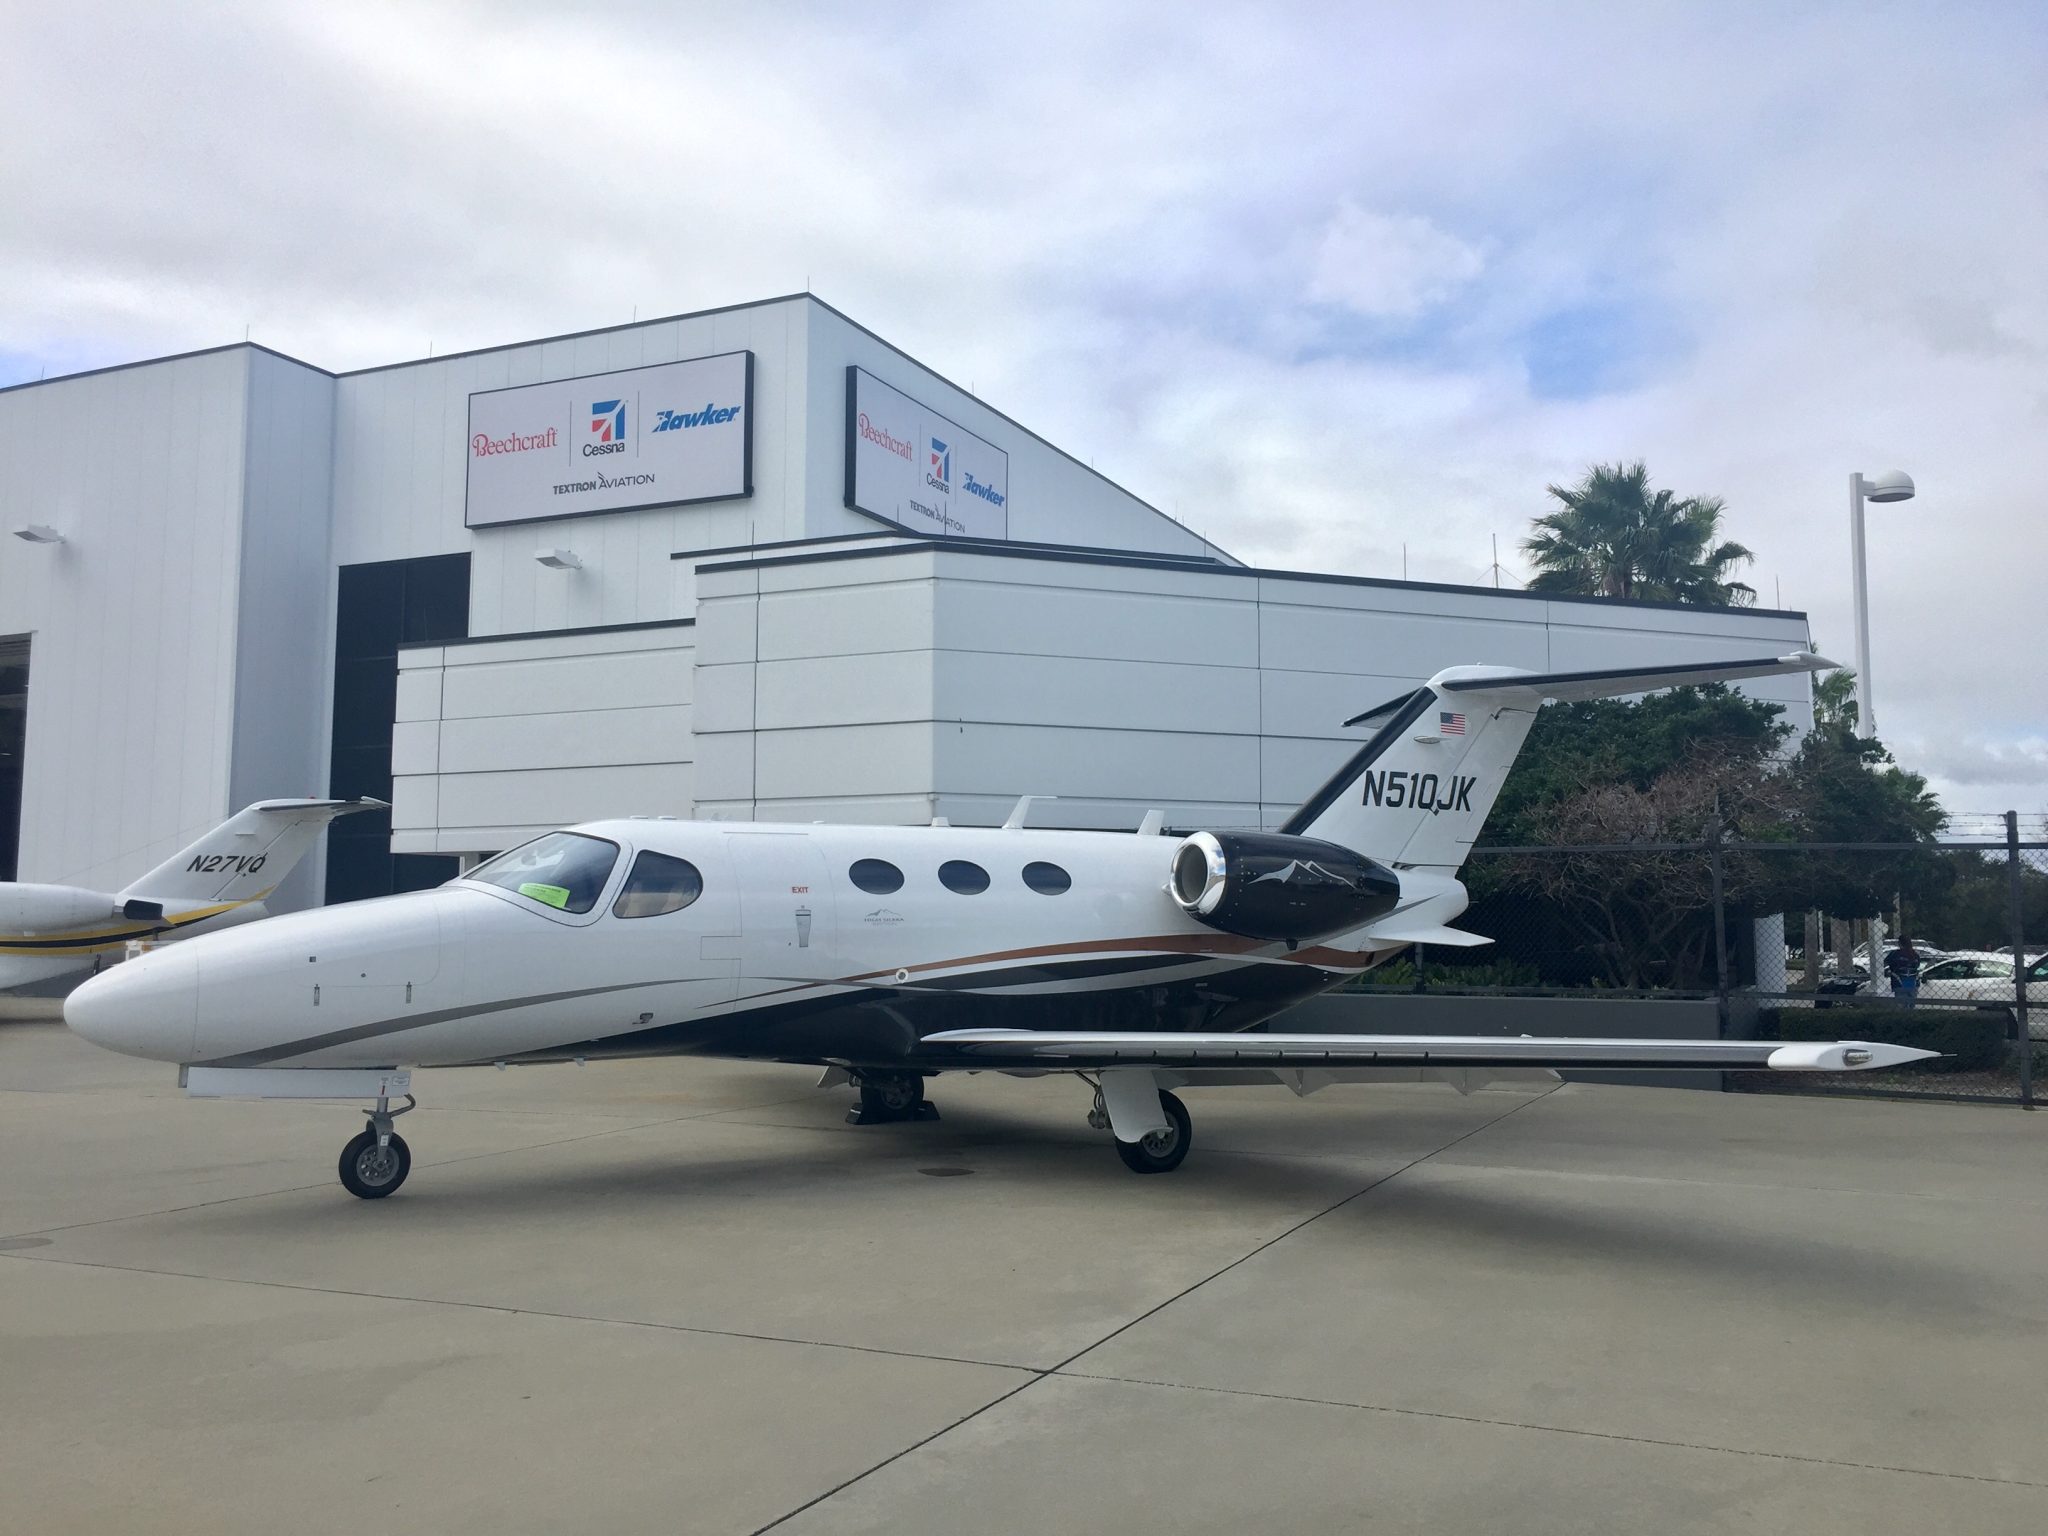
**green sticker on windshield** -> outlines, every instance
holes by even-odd
[[[571,893],[568,888],[556,885],[539,883],[523,883],[517,887],[518,893],[558,909],[566,910]]]

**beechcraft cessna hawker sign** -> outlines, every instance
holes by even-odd
[[[848,427],[845,502],[849,508],[920,533],[998,539],[1009,536],[1008,454],[856,366],[847,368]]]
[[[475,393],[468,400],[466,527],[479,527],[751,495],[752,353],[743,351],[547,383]]]

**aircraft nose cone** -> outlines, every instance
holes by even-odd
[[[125,1054],[169,1062],[188,1063],[194,1055],[199,987],[197,958],[181,943],[130,959],[85,982],[66,998],[63,1017],[71,1030],[92,1043]]]

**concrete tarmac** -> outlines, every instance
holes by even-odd
[[[186,1101],[168,1068],[101,1053],[51,1024],[0,1023],[0,1532],[67,1533],[828,1533],[1218,1532],[2038,1532],[2048,1529],[2048,1116],[1987,1107],[1759,1097],[1592,1085],[1459,1096],[1440,1086],[1187,1090],[1196,1145],[1178,1174],[1139,1179],[1085,1123],[1087,1090],[1071,1079],[942,1078],[939,1123],[849,1128],[849,1090],[815,1091],[809,1070],[682,1060],[418,1074],[411,1182],[385,1202],[356,1202],[335,1183],[334,1159],[361,1122],[345,1105]]]

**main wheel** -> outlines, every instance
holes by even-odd
[[[390,1194],[400,1187],[409,1173],[410,1161],[409,1149],[402,1137],[392,1133],[385,1147],[378,1147],[376,1133],[366,1129],[348,1142],[342,1151],[338,1168],[341,1183],[352,1194],[363,1199],[378,1199]]]
[[[1131,1171],[1142,1174],[1173,1172],[1184,1160],[1191,1144],[1191,1123],[1189,1115],[1177,1096],[1168,1091],[1160,1091],[1160,1104],[1171,1123],[1168,1129],[1149,1133],[1134,1144],[1117,1139],[1115,1145],[1119,1156]]]
[[[924,1079],[916,1073],[877,1073],[863,1077],[860,1088],[863,1113],[877,1118],[909,1116],[924,1102]]]

